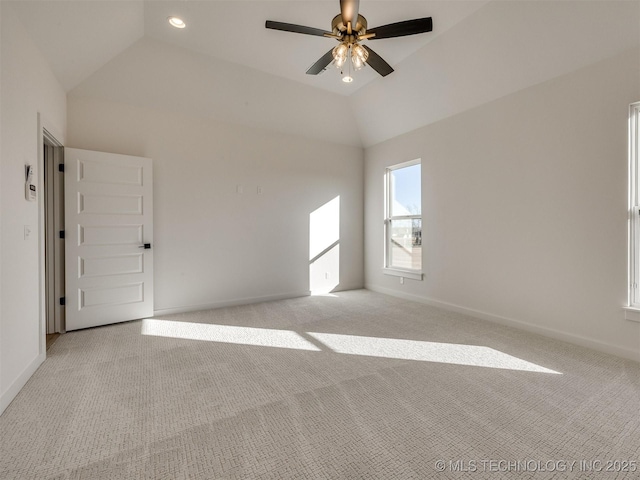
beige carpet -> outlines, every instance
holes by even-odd
[[[606,462],[640,462],[640,364],[431,307],[365,291],[351,291],[324,297],[312,297],[163,317],[76,332],[61,336],[48,352],[48,358],[0,418],[0,479],[78,479],[375,478],[379,479],[442,478],[640,478],[632,464]]]

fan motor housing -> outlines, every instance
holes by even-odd
[[[347,32],[347,26],[344,22],[341,14],[337,14],[333,19],[331,24],[333,33],[336,35],[341,35]],[[367,25],[367,20],[362,15],[358,15],[358,19],[355,26],[352,25],[352,30],[355,34],[359,35],[363,35],[366,33]]]

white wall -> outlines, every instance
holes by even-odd
[[[79,148],[150,157],[154,160],[154,229],[155,311],[185,310],[264,299],[307,294],[309,287],[310,214],[340,195],[340,270],[331,274],[333,279],[339,273],[338,290],[363,287],[363,154],[362,149],[184,115],[178,113],[118,103],[108,100],[70,95],[68,101],[68,146]],[[244,194],[236,193],[238,184],[243,186]],[[263,194],[257,194],[257,186],[262,186]]]
[[[0,255],[2,268],[0,275],[0,413],[4,410],[40,363],[44,360],[43,341],[39,308],[40,292],[39,265],[39,221],[38,204],[27,202],[24,194],[25,164],[38,165],[38,112],[47,128],[63,142],[66,123],[66,95],[51,72],[47,64],[24,30],[11,8],[3,2],[1,40],[1,128],[2,142],[0,152],[0,222],[1,234]],[[32,226],[32,237],[24,240],[24,225]],[[37,171],[35,176],[40,177],[41,172]]]
[[[2,93],[2,76],[0,72],[0,213],[2,210],[2,165],[3,161],[2,150],[2,117],[1,112],[3,108]],[[2,282],[0,281],[0,398],[2,398],[3,386],[3,377],[1,363],[2,365],[2,322]],[[0,68],[2,68],[2,9],[3,11],[2,2],[0,3]],[[2,244],[2,222],[0,218],[0,258],[1,260]],[[2,278],[2,265],[0,261],[0,279]],[[0,415],[5,407],[0,403]]]
[[[627,142],[628,104],[640,98],[640,50],[632,50],[424,127],[365,150],[365,252],[366,285],[370,288],[453,308],[640,360],[640,325],[623,319],[627,295]],[[424,282],[408,280],[401,286],[398,278],[381,274],[383,258],[383,173],[386,166],[416,158],[422,158],[424,270]]]

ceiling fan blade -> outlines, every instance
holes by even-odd
[[[366,63],[370,65],[377,73],[384,77],[388,75],[395,70],[381,57],[371,49],[365,45],[361,45],[368,51],[368,57]]]
[[[358,20],[359,0],[340,0],[341,15],[344,25],[348,27],[349,21],[354,29]],[[352,33],[351,31],[347,31],[348,35]]]
[[[313,75],[317,75],[326,69],[326,68],[333,60],[333,48],[325,54],[309,68],[306,72],[306,74]]]
[[[332,32],[326,31],[321,29],[293,24],[267,20],[264,26],[268,29],[271,29],[290,32],[318,36],[324,36],[327,34],[331,36]]]
[[[381,26],[373,28],[367,30],[367,34],[375,33],[375,36],[369,40],[381,39],[405,36],[429,32],[432,31],[432,18],[429,17],[424,18],[409,20]]]

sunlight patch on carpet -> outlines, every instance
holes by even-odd
[[[493,368],[556,374],[560,373],[485,346],[454,344],[409,340],[358,336],[350,335],[308,332],[307,334],[325,345],[335,352],[345,354],[442,363]]]
[[[145,335],[167,337],[183,339],[209,341],[236,344],[294,349],[312,351],[320,351],[320,349],[294,331],[209,324],[150,319],[143,319],[141,333]]]
[[[521,359],[486,346],[444,343],[412,340],[360,336],[328,333],[304,332],[320,346],[325,346],[327,351],[343,354],[471,366],[555,374],[561,373]],[[161,320],[149,318],[142,321],[141,335],[144,335],[245,345],[293,349],[319,352],[323,350],[295,331],[284,330]]]

